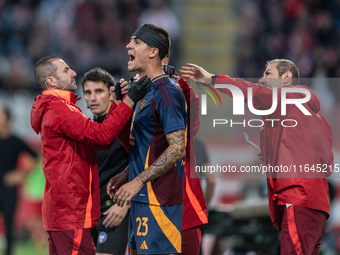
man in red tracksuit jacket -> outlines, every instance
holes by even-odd
[[[44,229],[49,233],[49,254],[96,254],[92,238],[91,228],[97,226],[100,212],[99,199],[99,184],[95,150],[110,148],[112,142],[130,118],[134,104],[142,98],[147,93],[151,86],[150,79],[143,78],[132,84],[126,97],[118,106],[113,103],[105,120],[100,124],[84,116],[79,107],[75,106],[76,99],[74,93],[77,87],[75,80],[76,74],[61,58],[54,56],[49,56],[39,60],[34,67],[34,72],[36,83],[42,91],[42,95],[37,96],[31,111],[31,125],[35,132],[41,136],[43,169],[46,180],[42,209]]]
[[[282,172],[268,174],[268,193],[270,214],[275,227],[281,230],[281,254],[318,254],[321,243],[322,232],[326,220],[329,216],[329,196],[328,185],[325,177],[331,174],[334,159],[332,151],[332,128],[325,118],[319,113],[320,107],[320,101],[313,92],[305,86],[296,85],[299,77],[299,72],[295,64],[289,60],[275,59],[268,62],[263,76],[260,80],[260,84],[254,84],[239,78],[232,78],[228,76],[216,75],[209,73],[199,66],[191,64],[182,68],[183,77],[191,79],[195,82],[203,82],[213,84],[229,84],[238,87],[246,96],[248,88],[252,88],[252,97],[254,108],[260,110],[266,110],[272,107],[272,99],[273,87],[278,87],[278,107],[272,114],[261,117],[264,124],[260,136],[262,157],[265,165],[276,166],[295,166],[297,171],[289,174]],[[287,105],[286,115],[281,116],[281,91],[282,87],[287,88],[293,87],[307,89],[311,95],[310,101],[301,105],[312,115],[306,116],[294,104]],[[294,127],[286,127],[281,124],[283,119],[291,119],[296,120],[298,124]],[[302,93],[295,92],[286,94],[286,99],[300,99],[306,96]],[[308,172],[304,168],[307,164],[309,168],[321,166],[323,168]],[[222,92],[232,96],[231,90],[220,88]],[[275,123],[268,120],[277,119]],[[299,165],[303,167],[301,172]]]

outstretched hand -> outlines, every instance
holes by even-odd
[[[179,71],[182,73],[182,77],[187,78],[188,78],[197,84],[203,83],[206,84],[211,85],[212,81],[212,76],[214,75],[210,73],[205,70],[201,67],[197,65],[191,63],[187,63],[187,66],[182,66],[182,69]]]

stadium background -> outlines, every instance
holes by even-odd
[[[295,62],[304,78],[312,78],[311,87],[320,98],[322,112],[333,126],[335,163],[339,163],[340,88],[338,79],[340,75],[340,0],[188,0],[61,0],[0,0],[0,104],[11,107],[13,115],[13,132],[36,147],[39,138],[30,127],[29,114],[34,98],[39,92],[33,77],[33,65],[40,58],[47,55],[57,55],[64,59],[77,74],[78,95],[82,96],[80,81],[83,73],[92,68],[98,66],[110,71],[116,79],[131,77],[126,69],[128,58],[125,47],[131,35],[140,24],[150,22],[164,27],[170,34],[172,42],[171,64],[175,66],[177,71],[188,62],[196,63],[211,72],[246,78],[260,77],[263,72],[266,60],[277,58],[287,58]],[[206,143],[211,163],[240,165],[255,164],[257,157],[255,151],[245,143],[242,132],[246,131],[255,143],[259,142],[258,134],[259,130],[255,128],[227,128],[212,130],[203,123],[199,134]],[[18,206],[15,226],[18,240],[15,254],[39,254],[45,254],[47,250],[36,241],[31,240],[27,225],[30,220],[27,205],[21,202]],[[216,174],[217,186],[211,209],[220,205],[229,206],[244,198],[244,186],[250,182],[243,179],[226,179]],[[333,237],[326,241],[330,251],[340,251],[340,243],[337,239],[340,231],[340,192],[338,179],[332,178],[331,182],[335,188],[335,198],[332,203],[332,214],[326,229]],[[29,178],[27,183],[21,187],[22,200],[41,200],[41,188],[35,184],[42,183],[38,168]],[[208,98],[208,107],[217,116],[225,115],[224,108],[215,106]],[[81,100],[79,105],[87,116],[91,117],[90,111],[86,108],[85,101]],[[221,95],[225,107],[231,108],[232,104],[228,97]],[[0,248],[4,246],[3,228],[0,227]],[[196,93],[201,94],[201,90],[195,88]]]

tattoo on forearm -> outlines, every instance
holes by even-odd
[[[162,165],[166,164],[167,160],[167,155],[165,154],[163,154],[158,158],[159,159],[155,161],[153,165],[156,166],[164,166]]]
[[[155,162],[147,169],[137,176],[137,180],[143,182],[144,184],[150,181],[155,179],[163,174],[173,167],[177,162],[180,159],[185,155],[185,130],[177,130],[166,135],[169,146]]]

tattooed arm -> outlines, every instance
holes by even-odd
[[[163,174],[172,168],[185,154],[185,129],[180,130],[174,131],[167,134],[166,136],[169,146],[153,164],[137,176],[135,179],[124,185],[115,193],[114,201],[117,201],[117,206],[123,206],[126,200],[128,205],[133,197],[140,191],[144,184],[155,179]]]
[[[169,146],[159,158],[148,168],[136,177],[138,181],[144,184],[155,179],[169,170],[183,157],[185,156],[185,130],[181,129],[170,133],[166,135]]]

